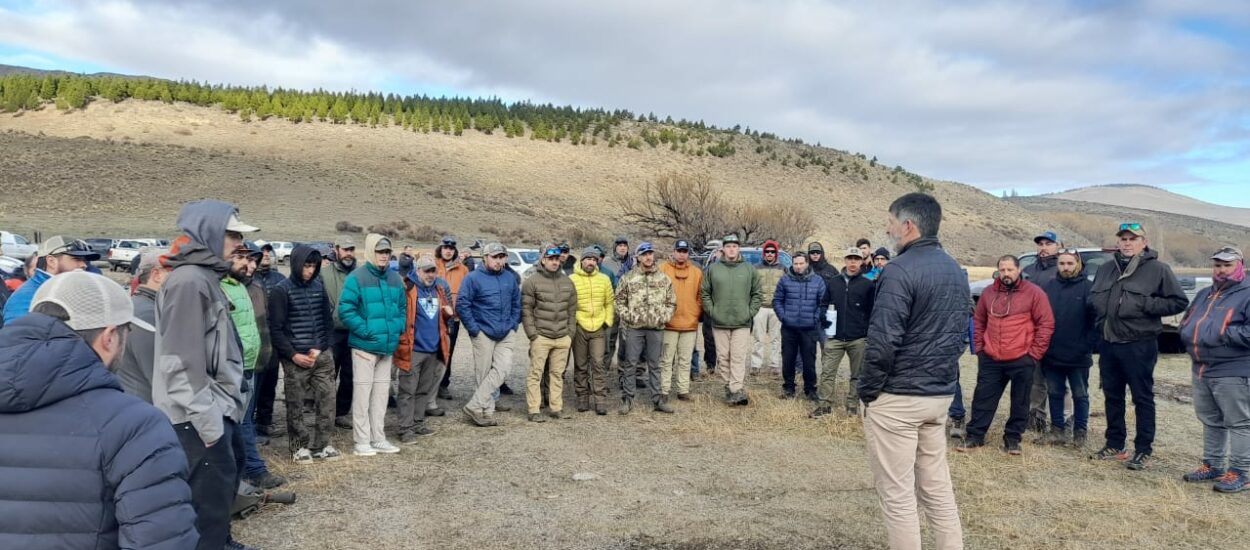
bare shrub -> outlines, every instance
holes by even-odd
[[[731,227],[746,244],[759,244],[768,239],[776,239],[782,247],[788,248],[801,246],[815,231],[816,227],[815,219],[808,210],[801,205],[792,201],[778,200],[765,203],[752,203],[741,205],[730,218]]]
[[[353,224],[347,221],[340,221],[335,224],[335,230],[339,232],[350,233],[360,233],[364,230],[361,226]]]
[[[441,238],[443,231],[429,225],[413,226],[407,221],[392,222],[372,224],[368,228],[368,232],[380,234],[391,238],[417,242],[436,242]]]

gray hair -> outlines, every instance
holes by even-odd
[[[923,193],[909,193],[895,200],[889,207],[889,213],[901,222],[911,221],[917,228],[922,237],[936,237],[939,231],[942,215],[941,206],[935,198]]]

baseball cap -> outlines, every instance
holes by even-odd
[[[545,248],[543,253],[544,257],[560,256],[561,252],[561,247],[550,245]]]
[[[69,314],[69,320],[65,323],[76,331],[131,324],[155,333],[154,327],[134,316],[133,305],[130,298],[122,287],[102,275],[80,271],[74,271],[56,275],[43,284],[35,294],[32,305],[47,302],[59,305]]]
[[[638,245],[636,250],[636,254],[640,255],[646,253],[654,251],[651,242],[644,241]]]
[[[849,247],[843,257],[852,257],[863,258],[863,254],[858,247]]]
[[[374,252],[386,251],[390,251],[393,249],[392,244],[389,238],[383,237],[378,239],[374,247]]]
[[[1145,236],[1145,230],[1141,223],[1137,222],[1125,222],[1120,224],[1116,234],[1118,236],[1126,232],[1143,237]]]
[[[674,246],[674,250],[683,250],[688,251],[692,249],[688,241],[684,240],[677,240]]]
[[[427,255],[423,255],[415,260],[415,266],[417,270],[421,271],[429,269],[436,269],[436,265],[434,259]]]
[[[617,236],[614,241],[614,245],[617,244],[628,244],[628,238],[624,236]]]
[[[823,254],[824,252],[823,245],[819,242],[813,242],[809,244],[809,245],[807,250],[809,254],[814,253],[819,253]]]
[[[259,245],[254,242],[248,241],[244,245],[248,251],[249,256],[259,257],[263,255],[263,252]]]
[[[1040,241],[1044,240],[1048,240],[1056,243],[1060,243],[1059,237],[1055,232],[1051,231],[1045,231],[1035,237],[1033,240],[1036,244],[1040,244]]]
[[[566,241],[562,241],[559,245],[559,249],[561,253],[565,253],[570,252],[571,248],[570,244]]]
[[[727,234],[722,240],[722,245],[732,244],[740,244],[739,237],[735,234]]]
[[[347,249],[354,249],[356,246],[353,239],[349,236],[341,235],[336,237],[334,242],[334,246],[338,248]]]
[[[1212,255],[1210,259],[1219,261],[1232,262],[1243,261],[1244,257],[1240,249],[1232,246],[1225,246]]]
[[[84,260],[89,262],[100,259],[100,255],[96,252],[84,241],[77,239],[67,241],[63,236],[54,236],[44,241],[39,250],[39,256],[70,255]]]
[[[494,242],[484,245],[484,256],[494,256],[507,253],[506,247],[500,243]]]
[[[226,230],[227,231],[243,233],[257,232],[261,230],[254,226],[242,223],[238,218],[237,213],[231,215],[227,223]]]

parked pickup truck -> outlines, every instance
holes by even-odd
[[[111,271],[128,270],[131,268],[131,263],[143,247],[152,245],[139,240],[119,240],[117,245],[109,249],[107,259]]]
[[[37,253],[38,247],[30,242],[22,236],[18,234],[5,231],[0,231],[0,255],[12,257],[20,260],[24,260],[30,256]]]

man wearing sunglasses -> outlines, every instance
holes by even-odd
[[[1170,267],[1159,260],[1157,252],[1150,248],[1144,228],[1140,223],[1128,222],[1120,225],[1117,231],[1118,249],[1113,260],[1099,266],[1091,292],[1091,301],[1097,313],[1096,327],[1101,335],[1099,364],[1101,385],[1106,406],[1107,425],[1105,446],[1090,458],[1101,460],[1128,460],[1126,467],[1131,470],[1144,470],[1150,462],[1155,431],[1154,369],[1158,356],[1158,336],[1162,330],[1162,317],[1178,314],[1186,309],[1188,299]],[[1137,422],[1134,450],[1130,458],[1125,446],[1127,434],[1125,387],[1131,391]]]
[[[41,247],[38,255],[45,259],[46,269],[36,269],[33,275],[14,292],[5,303],[3,313],[3,325],[7,325],[13,321],[27,314],[35,294],[41,285],[54,275],[84,269],[101,256],[83,240],[67,240],[63,237],[55,236],[46,240]]]
[[[786,271],[779,261],[779,243],[770,239],[765,241],[762,247],[762,263],[757,267],[762,293],[762,305],[754,317],[752,322],[753,348],[751,360],[752,373],[759,374],[767,368],[773,375],[780,375],[782,366],[781,345],[781,322],[773,308],[773,300],[776,288]]]

